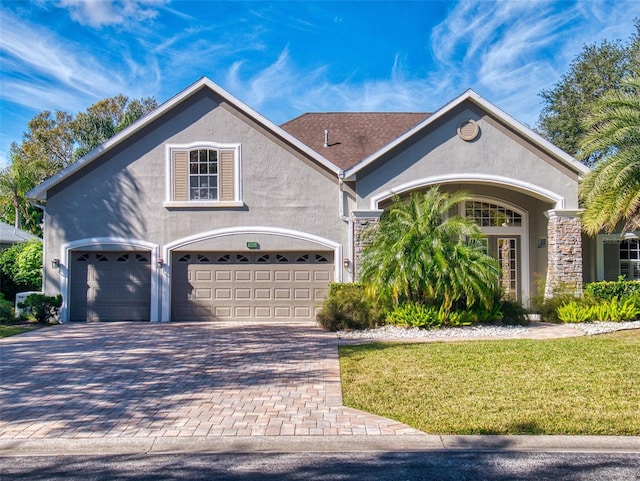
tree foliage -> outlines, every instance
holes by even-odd
[[[587,166],[593,166],[604,154],[598,150],[588,154],[582,153],[580,141],[586,133],[585,120],[588,110],[587,106],[598,100],[606,91],[619,90],[623,79],[638,72],[640,68],[640,21],[635,22],[636,31],[626,43],[619,41],[604,41],[599,45],[585,45],[580,53],[570,65],[569,69],[550,90],[543,90],[540,94],[545,104],[535,129],[545,138],[568,153],[582,160]]]
[[[0,254],[0,269],[4,275],[15,285],[16,291],[25,290],[25,291],[41,289],[42,279],[42,242],[38,239],[33,239],[28,241],[15,244]]]
[[[132,100],[122,94],[99,101],[74,117],[63,111],[45,111],[38,114],[29,121],[27,129],[20,144],[13,142],[10,148],[10,164],[0,171],[0,217],[5,221],[37,235],[41,235],[40,223],[42,215],[40,210],[31,205],[26,197],[26,193],[43,181],[56,174],[131,124],[157,107],[157,102],[152,98]]]
[[[469,199],[465,193],[445,193],[435,187],[424,193],[414,193],[405,200],[396,199],[390,210],[384,213],[378,226],[369,232],[366,239],[369,244],[363,252],[361,278],[372,294],[384,304],[399,305],[407,302],[442,307],[447,311],[456,305],[468,307],[475,305],[490,307],[498,297],[500,268],[497,261],[486,254],[479,240],[483,237],[478,226],[469,219],[448,215],[461,203]]]
[[[584,209],[582,218],[584,230],[593,236],[603,229],[612,232],[621,222],[625,223],[623,229],[633,231],[640,228],[640,75],[624,80],[620,90],[607,92],[601,99],[593,104],[584,126],[587,132],[580,146],[585,154],[597,153],[603,157],[584,178],[580,187],[580,195]]]

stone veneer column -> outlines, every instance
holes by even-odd
[[[363,233],[368,227],[378,223],[383,212],[382,210],[378,211],[351,211],[351,217],[353,229],[352,235],[353,241],[353,279],[356,283],[359,279],[359,274],[360,264],[362,256],[362,252],[368,243],[363,238]]]
[[[578,295],[582,292],[583,267],[581,222],[578,216],[578,211],[551,210],[547,212],[548,218],[548,236],[547,240],[548,254],[548,263],[544,297],[548,298],[552,297],[554,289],[561,285],[575,290]]]

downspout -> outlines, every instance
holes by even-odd
[[[354,274],[353,269],[353,230],[352,221],[349,216],[345,215],[345,210],[346,198],[344,190],[344,171],[340,170],[338,174],[339,182],[339,215],[340,219],[348,224],[348,250],[347,257],[343,260],[338,259],[337,262],[342,261],[344,267],[349,274],[350,280],[352,283]],[[344,266],[346,259],[349,263],[348,266]]]

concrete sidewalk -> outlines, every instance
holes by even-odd
[[[433,451],[470,452],[531,452],[640,453],[640,437],[593,436],[468,436],[414,434],[401,436],[271,436],[199,437],[172,438],[160,437],[138,438],[95,438],[91,439],[53,438],[35,440],[23,439],[0,439],[0,456],[104,455],[133,454],[214,453],[258,453],[315,452],[429,452]]]

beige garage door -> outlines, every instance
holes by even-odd
[[[333,279],[333,252],[279,252],[270,253],[181,252],[173,255],[172,282],[172,319],[184,321],[203,320],[313,320],[320,305],[327,293],[329,284]]]
[[[71,260],[70,320],[75,321],[115,321],[134,320],[138,321],[150,319],[150,286],[151,282],[150,257],[149,252],[73,252]]]

